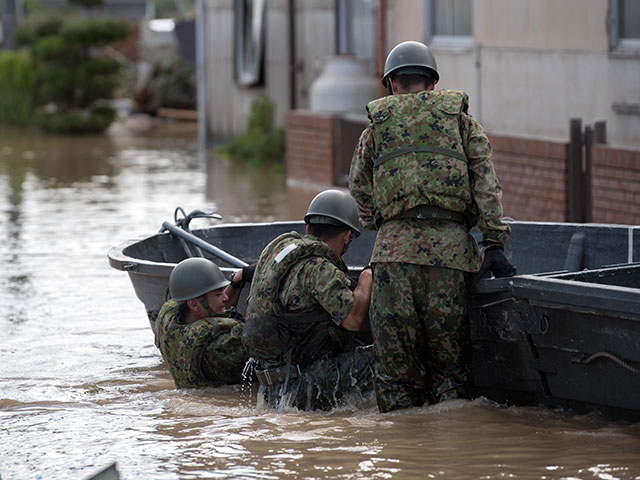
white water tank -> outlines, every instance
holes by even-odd
[[[309,94],[311,111],[346,113],[361,115],[366,115],[365,108],[368,102],[378,97],[379,87],[377,79],[367,71],[366,63],[351,56],[328,57],[320,76],[311,83]]]

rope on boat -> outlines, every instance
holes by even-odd
[[[594,360],[598,358],[607,358],[611,360],[630,371],[634,373],[640,373],[640,368],[634,367],[628,362],[622,359],[614,354],[607,352],[598,352],[593,354],[584,360],[580,362],[586,365],[590,363]]]
[[[187,215],[182,207],[178,206],[174,212],[174,222],[176,226],[178,226],[188,232],[190,232],[189,225],[192,219],[197,218],[207,218],[220,220],[222,218],[219,214],[211,213],[207,213],[200,210],[193,210]],[[182,214],[182,218],[180,220],[178,217],[179,212]]]

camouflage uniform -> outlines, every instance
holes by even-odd
[[[481,125],[468,114],[468,98],[465,93],[451,90],[440,90],[388,96],[371,102],[367,107],[371,123],[361,134],[351,165],[349,188],[358,205],[361,225],[365,228],[378,230],[371,261],[374,266],[372,301],[372,321],[377,369],[376,392],[380,410],[385,411],[467,395],[470,381],[470,346],[466,305],[465,272],[477,272],[483,260],[480,249],[469,232],[469,226],[476,224],[483,235],[483,242],[503,245],[509,239],[510,227],[502,221],[501,190],[491,160],[491,147]],[[417,209],[424,207],[435,216],[428,218],[417,218]],[[447,213],[457,221],[443,220]]]
[[[161,307],[156,324],[156,344],[168,366],[177,388],[193,388],[216,385],[241,383],[242,379],[242,372],[249,356],[246,348],[242,342],[243,323],[241,318],[231,318],[227,316],[217,316],[204,318],[189,324],[183,322],[180,310],[181,303],[169,300]]]
[[[351,283],[346,265],[327,245],[312,235],[301,236],[294,231],[280,236],[265,247],[257,264],[252,282],[243,337],[252,357],[258,362],[257,369],[262,370],[280,367],[287,372],[286,378],[268,386],[261,386],[261,396],[271,406],[285,406],[279,399],[287,395],[289,405],[304,409],[332,408],[336,403],[327,400],[317,388],[314,394],[306,394],[316,387],[311,385],[313,364],[320,359],[333,358],[344,352],[349,340],[349,334],[340,324],[350,311],[354,301]],[[331,387],[327,384],[323,386],[333,392],[341,388],[334,382]],[[338,373],[343,367],[334,362],[332,368]],[[332,399],[340,394],[331,394]]]

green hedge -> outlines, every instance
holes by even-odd
[[[42,111],[38,111],[35,115],[35,123],[40,127],[51,132],[67,134],[100,133],[107,129],[115,118],[116,111],[109,107],[95,107],[88,112],[80,111],[70,111],[59,113],[50,113]]]
[[[242,136],[233,139],[220,149],[221,153],[234,160],[246,161],[251,164],[255,165],[267,162],[282,162],[285,150],[285,133],[283,128],[273,128],[272,121],[274,106],[273,102],[263,94],[253,100],[248,121],[247,132]]]
[[[31,122],[34,109],[34,96],[36,77],[35,67],[28,54],[23,52],[7,52],[0,52],[0,122],[14,124],[25,125]]]
[[[128,36],[128,27],[125,21],[104,17],[60,17],[43,14],[29,19],[16,30],[17,43],[30,51],[36,74],[35,83],[31,83],[33,94],[32,104],[36,105],[32,122],[46,130],[65,133],[103,132],[115,118],[115,110],[105,106],[112,99],[120,78],[120,65],[98,48]],[[83,5],[94,6],[99,4],[101,0],[77,0]]]

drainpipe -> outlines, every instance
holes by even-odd
[[[156,15],[155,2],[154,0],[146,0],[145,3],[145,20],[154,19]]]
[[[290,106],[290,110],[295,110],[297,105],[296,98],[297,87],[296,54],[296,34],[295,27],[296,29],[295,16],[295,0],[288,0],[288,7],[289,39],[289,57],[290,83],[289,88]]]
[[[376,28],[376,75],[378,79],[382,78],[384,70],[384,66],[386,58],[386,12],[387,4],[386,0],[378,0],[378,6]],[[380,98],[386,95],[386,89],[380,84],[378,90]]]
[[[196,9],[195,26],[196,73],[197,95],[198,129],[198,135],[199,151],[203,156],[206,150],[207,140],[206,109],[206,98],[205,89],[206,83],[204,30],[203,26],[204,18],[204,8],[203,4],[204,0],[196,0],[195,5]]]
[[[4,48],[11,50],[15,50],[15,44],[13,38],[14,33],[17,27],[16,2],[15,0],[4,0],[3,5],[4,15],[2,19],[2,23],[4,40]]]
[[[482,123],[482,106],[481,83],[481,46],[478,44],[474,45],[475,63],[475,96],[476,100],[477,110],[474,114],[479,123]]]

